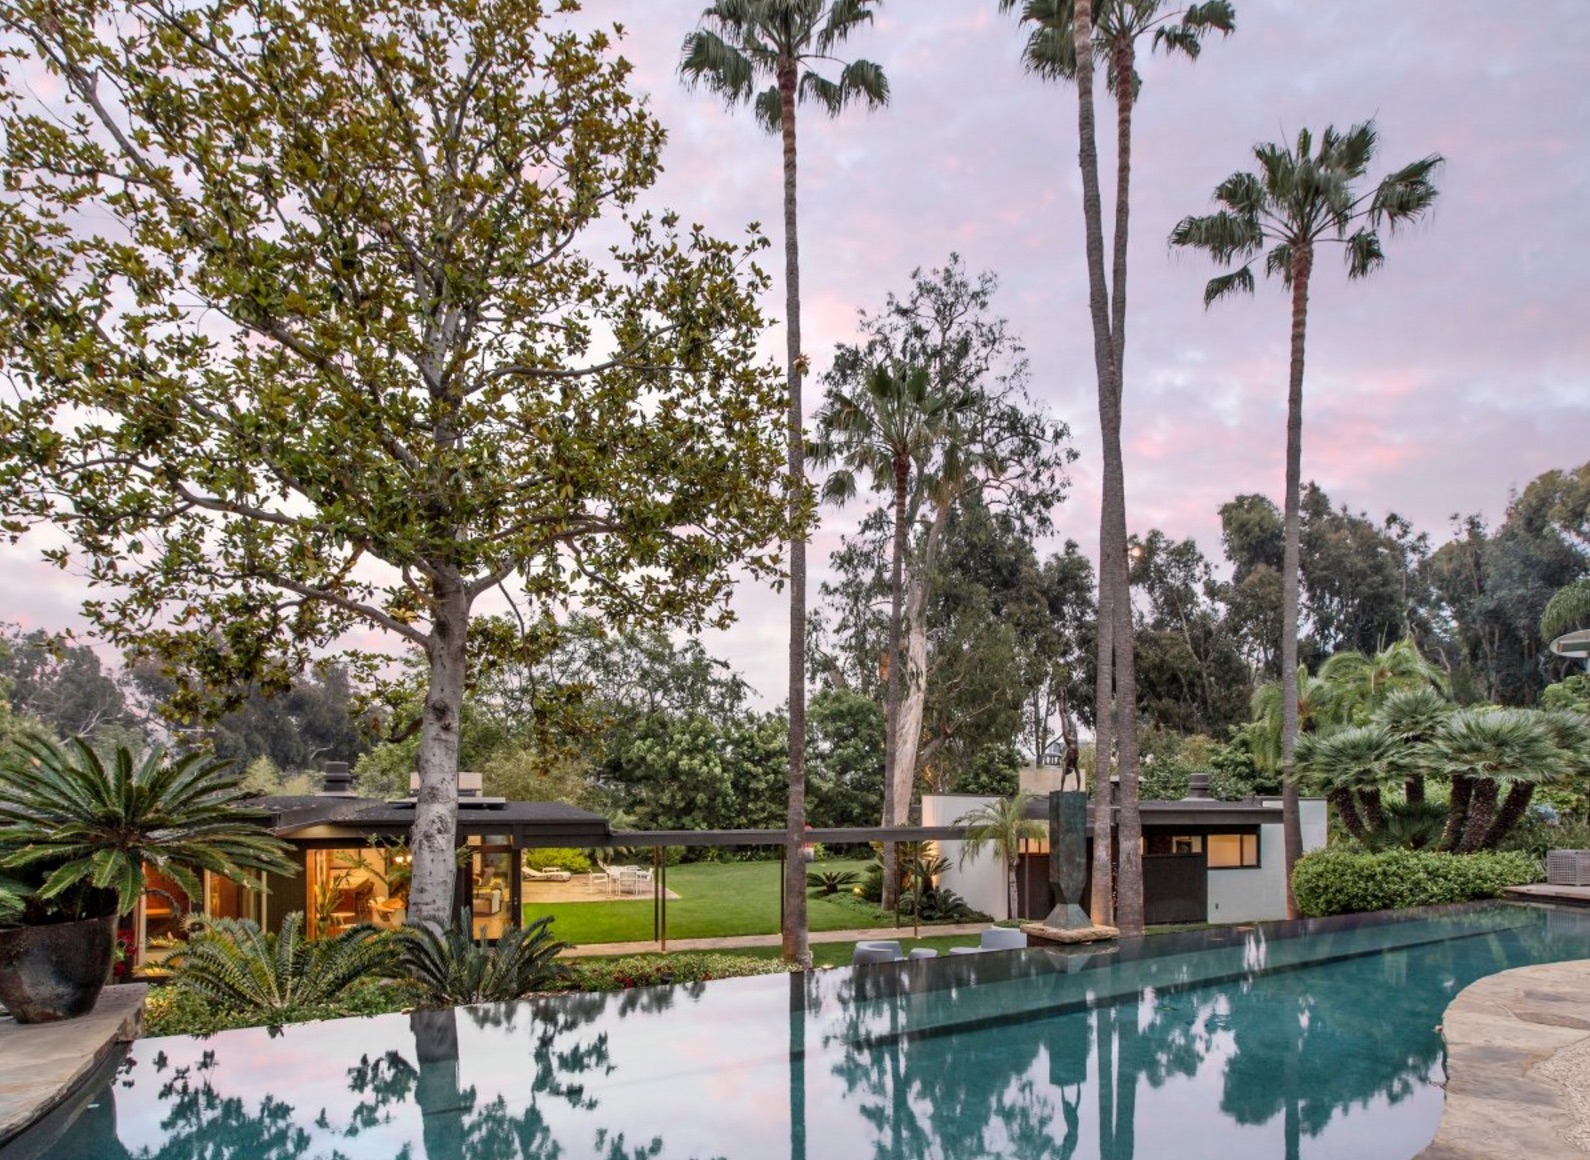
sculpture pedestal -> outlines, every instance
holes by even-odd
[[[1021,930],[1032,940],[1064,944],[1079,944],[1118,939],[1120,930],[1111,926],[1090,925],[1079,927],[1063,928],[1041,923],[1030,923],[1022,925]]]

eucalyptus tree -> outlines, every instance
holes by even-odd
[[[975,402],[971,393],[955,388],[937,388],[926,366],[872,366],[856,389],[834,382],[818,415],[813,457],[817,466],[838,466],[826,479],[822,491],[824,501],[842,504],[857,495],[857,473],[867,474],[874,489],[890,492],[893,521],[890,560],[890,610],[887,647],[885,763],[882,825],[889,828],[902,823],[900,781],[906,782],[905,803],[909,805],[910,771],[902,778],[898,765],[902,676],[901,651],[905,561],[911,521],[917,505],[911,504],[913,478],[919,484],[940,459],[940,446],[948,445],[954,458],[955,426]],[[895,877],[885,873],[883,905],[893,907]],[[884,866],[893,866],[892,842],[885,842]]]
[[[961,504],[977,500],[1024,538],[1048,532],[1068,484],[1065,468],[1074,458],[1067,428],[1034,403],[1027,390],[1028,368],[1021,343],[990,310],[998,282],[992,272],[970,277],[958,256],[953,254],[944,268],[913,271],[911,289],[904,296],[889,294],[882,312],[860,312],[861,342],[838,346],[826,380],[831,396],[860,397],[863,385],[879,366],[924,367],[931,392],[954,400],[952,421],[943,426],[942,438],[920,444],[926,454],[910,475],[904,515],[911,531],[903,576],[902,647],[888,662],[900,670],[900,709],[893,735],[895,766],[893,817],[902,823],[908,815],[925,715],[930,644],[927,613],[934,572],[952,515]]]
[[[1342,245],[1350,280],[1365,277],[1384,263],[1379,230],[1382,225],[1393,231],[1422,217],[1438,195],[1432,179],[1443,159],[1434,153],[1388,174],[1368,193],[1358,188],[1374,156],[1378,136],[1373,122],[1364,122],[1341,134],[1329,126],[1317,141],[1307,129],[1299,133],[1294,148],[1268,143],[1254,147],[1258,171],[1233,173],[1215,189],[1216,213],[1184,218],[1170,233],[1171,245],[1203,250],[1220,266],[1242,265],[1209,281],[1203,294],[1206,307],[1233,293],[1254,291],[1253,261],[1263,253],[1266,274],[1279,276],[1292,296],[1282,583],[1281,687],[1284,692],[1281,753],[1288,915],[1297,914],[1290,887],[1291,870],[1302,853],[1297,788],[1290,776],[1298,732],[1298,618],[1302,401],[1309,290],[1317,248],[1333,243]]]
[[[792,527],[801,524],[808,509],[804,461],[805,443],[802,380],[807,364],[801,349],[801,311],[797,200],[797,106],[804,101],[814,103],[832,117],[856,101],[874,109],[887,103],[890,87],[880,66],[860,59],[841,65],[837,79],[824,76],[817,68],[834,62],[833,52],[863,25],[872,22],[874,0],[720,0],[702,11],[698,28],[685,36],[679,72],[689,86],[699,85],[722,97],[730,107],[750,103],[760,125],[779,136],[782,144],[789,514]],[[789,544],[790,627],[788,676],[790,784],[784,898],[783,958],[808,965],[804,863],[800,856],[805,821],[806,567],[804,535],[796,534]]]
[[[1136,682],[1133,656],[1130,593],[1125,554],[1127,547],[1123,458],[1120,439],[1123,400],[1132,113],[1141,83],[1135,67],[1138,39],[1152,31],[1154,45],[1197,59],[1204,35],[1212,29],[1231,32],[1235,14],[1227,0],[1213,0],[1170,12],[1163,0],[1000,0],[1001,12],[1019,8],[1021,22],[1030,28],[1023,56],[1028,69],[1043,77],[1073,82],[1078,92],[1079,164],[1082,178],[1086,257],[1104,472],[1100,525],[1099,616],[1095,725],[1097,760],[1092,912],[1097,923],[1114,920],[1114,893],[1124,906],[1119,924],[1133,934],[1142,928],[1142,891],[1137,804]],[[1106,273],[1093,85],[1096,53],[1105,57],[1107,82],[1117,101],[1117,179],[1112,271]],[[1110,862],[1110,752],[1118,732],[1121,777],[1120,862],[1122,882],[1115,892]]]
[[[539,613],[574,604],[625,622],[720,620],[736,563],[767,577],[778,565],[764,546],[789,536],[779,442],[764,437],[784,402],[776,379],[755,363],[766,278],[753,266],[760,239],[742,248],[638,204],[658,172],[664,130],[627,85],[630,69],[607,34],[564,31],[542,5],[494,0],[360,0],[356,3],[128,0],[112,22],[96,0],[0,0],[0,163],[8,186],[0,216],[0,358],[15,392],[0,410],[0,504],[8,532],[52,522],[65,540],[46,554],[64,567],[80,562],[105,595],[84,610],[113,644],[162,656],[207,688],[277,683],[352,630],[385,633],[423,657],[411,915],[442,924],[454,918],[457,766],[465,683],[521,645],[511,634],[472,634],[472,608],[489,591],[515,592]],[[593,245],[583,236],[599,219],[622,240]]]

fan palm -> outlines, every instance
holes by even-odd
[[[1590,579],[1581,579],[1558,590],[1546,604],[1541,617],[1541,631],[1544,639],[1550,641],[1559,636],[1581,629],[1590,628]]]
[[[1005,869],[1007,889],[1007,919],[1016,918],[1018,907],[1017,872],[1022,840],[1041,838],[1046,834],[1046,826],[1042,821],[1025,816],[1032,795],[1018,794],[1013,797],[994,799],[957,818],[954,824],[967,826],[961,857],[961,864],[979,857],[985,848],[991,848]]]
[[[195,871],[206,871],[241,882],[249,870],[296,874],[287,846],[263,829],[264,813],[245,808],[241,778],[224,763],[194,753],[171,760],[162,747],[152,747],[139,756],[119,746],[107,764],[81,739],[61,747],[46,739],[26,735],[14,740],[0,771],[0,867],[43,875],[34,896],[40,904],[75,918],[132,910],[143,891],[145,866],[172,877],[191,898],[203,896]]]
[[[857,472],[867,473],[875,489],[892,491],[893,523],[887,679],[883,827],[892,827],[904,821],[902,805],[909,806],[912,770],[899,768],[899,728],[903,673],[901,654],[904,586],[903,573],[911,515],[908,506],[914,474],[919,480],[944,444],[953,446],[956,421],[972,409],[974,399],[968,392],[936,388],[925,367],[876,366],[865,375],[858,390],[848,391],[835,382],[818,417],[813,459],[821,466],[841,465],[825,480],[824,499],[840,504],[857,494]],[[885,876],[883,906],[892,907],[896,901],[891,878]],[[888,864],[892,856],[886,848],[883,860]]]
[[[1433,687],[1426,685],[1395,690],[1387,695],[1373,715],[1372,720],[1383,727],[1396,738],[1413,747],[1422,746],[1433,738],[1442,723],[1453,711],[1453,705]],[[1418,762],[1414,762],[1409,768],[1404,786],[1405,801],[1412,807],[1425,801],[1425,776]]]
[[[1369,841],[1386,827],[1382,803],[1382,789],[1404,775],[1409,761],[1409,746],[1380,725],[1347,726],[1327,733],[1307,733],[1298,741],[1297,764],[1300,773],[1318,782],[1350,836],[1361,841]]]
[[[1461,854],[1495,846],[1526,811],[1535,787],[1561,773],[1563,756],[1554,744],[1543,715],[1529,710],[1478,708],[1455,712],[1440,728],[1426,750],[1432,768],[1453,778],[1452,797],[1443,845]],[[1497,810],[1498,796],[1503,785],[1508,787],[1507,801]]]
[[[285,915],[278,933],[266,933],[252,920],[217,919],[204,921],[190,939],[166,960],[172,971],[172,984],[193,992],[216,1006],[277,1022],[292,1010],[336,1002],[348,988],[369,978],[385,976],[393,961],[392,943],[368,926],[353,926],[333,936],[312,940],[305,937],[305,914],[300,911]]]
[[[1138,38],[1153,30],[1156,44],[1196,59],[1208,29],[1232,30],[1235,15],[1226,0],[1191,5],[1179,13],[1167,12],[1163,0],[1000,0],[1001,12],[1020,7],[1020,20],[1030,28],[1023,60],[1039,76],[1068,80],[1076,84],[1086,252],[1104,473],[1101,513],[1095,731],[1099,770],[1095,780],[1095,826],[1092,909],[1094,920],[1136,934],[1141,928],[1142,891],[1137,798],[1136,682],[1132,641],[1121,429],[1125,335],[1132,112],[1140,86],[1134,63]],[[1117,193],[1111,278],[1106,277],[1093,91],[1094,52],[1105,56],[1107,80],[1117,99]],[[1109,764],[1113,734],[1119,733],[1121,788],[1119,827],[1121,916],[1113,916],[1112,895]],[[1119,720],[1110,720],[1112,704]]]
[[[1405,639],[1394,643],[1371,656],[1355,651],[1339,652],[1328,658],[1320,668],[1319,677],[1330,688],[1334,715],[1343,722],[1364,723],[1392,693],[1402,690],[1429,689],[1438,693],[1447,690],[1447,680],[1440,669],[1423,659],[1413,641]]]
[[[831,116],[858,101],[873,108],[888,103],[887,77],[877,65],[860,59],[844,65],[837,79],[825,78],[814,66],[831,61],[834,50],[873,16],[871,0],[720,0],[703,10],[698,28],[685,37],[679,71],[685,82],[719,94],[730,107],[750,102],[761,125],[782,137],[783,167],[790,512],[794,526],[800,527],[806,513],[804,424],[801,384],[806,362],[801,351],[799,254],[797,224],[797,105],[812,100]],[[797,536],[790,545],[789,734],[789,790],[784,908],[783,957],[807,967],[810,962],[800,847],[805,823],[805,714],[806,572],[804,539]],[[772,85],[759,91],[758,86],[770,78]]]
[[[1220,267],[1241,266],[1209,281],[1203,294],[1206,307],[1227,295],[1254,290],[1253,260],[1263,253],[1266,273],[1279,276],[1292,295],[1282,587],[1283,811],[1289,916],[1296,913],[1289,882],[1302,845],[1296,785],[1284,776],[1292,767],[1299,726],[1296,702],[1299,572],[1302,395],[1309,287],[1317,248],[1328,243],[1342,244],[1351,280],[1369,275],[1384,262],[1379,226],[1392,230],[1422,217],[1438,195],[1431,178],[1443,159],[1433,154],[1395,170],[1367,194],[1357,190],[1374,156],[1378,134],[1370,121],[1340,133],[1328,127],[1316,142],[1307,130],[1299,133],[1294,150],[1273,143],[1255,146],[1258,172],[1237,172],[1216,187],[1215,198],[1222,208],[1211,214],[1184,218],[1171,232],[1171,245],[1205,250]]]

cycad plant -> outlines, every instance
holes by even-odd
[[[171,984],[187,989],[224,1010],[248,1014],[264,1022],[279,1022],[297,1010],[336,1002],[351,985],[390,973],[395,951],[392,940],[368,926],[352,927],[336,935],[312,940],[305,937],[305,913],[293,912],[285,916],[278,933],[267,933],[251,920],[220,919],[203,921],[189,940],[166,961],[173,971]]]
[[[1301,737],[1296,755],[1299,772],[1322,789],[1348,833],[1357,840],[1373,844],[1385,827],[1385,814],[1382,802],[1382,790],[1404,776],[1409,760],[1409,747],[1380,725],[1359,725],[1338,729],[1328,733],[1309,733]]]
[[[1387,695],[1373,715],[1374,722],[1381,725],[1396,738],[1411,746],[1421,746],[1430,741],[1453,710],[1453,705],[1432,686],[1399,689]],[[1404,787],[1404,799],[1411,807],[1425,802],[1425,775],[1421,764],[1413,761],[1406,775]]]
[[[1563,758],[1540,714],[1529,710],[1477,708],[1456,712],[1444,723],[1424,752],[1432,770],[1452,778],[1448,823],[1442,841],[1445,848],[1464,854],[1495,847],[1524,815],[1536,786],[1554,779],[1562,770]],[[1504,785],[1508,795],[1498,811],[1498,798]]]
[[[38,737],[14,739],[0,774],[0,869],[13,869],[32,886],[24,921],[39,922],[130,912],[144,890],[144,867],[169,875],[192,897],[203,896],[196,871],[208,871],[235,881],[244,881],[249,870],[296,874],[285,844],[263,829],[264,813],[245,808],[241,779],[223,763],[194,753],[173,759],[158,745],[138,756],[124,746],[116,749],[108,765],[81,739],[62,747]]]
[[[550,931],[551,916],[541,918],[523,928],[508,928],[494,945],[470,937],[471,915],[467,908],[461,910],[456,924],[443,930],[430,923],[411,924],[393,935],[400,971],[422,1005],[433,1006],[510,1001],[561,979],[566,972],[555,957],[570,944],[557,940]]]

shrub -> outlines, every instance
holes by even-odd
[[[588,872],[594,867],[588,854],[580,850],[564,848],[547,848],[523,850],[523,866],[537,870],[545,870],[551,868],[561,868],[577,874]]]
[[[458,922],[444,931],[426,922],[408,925],[394,935],[399,965],[405,976],[405,984],[424,1006],[510,1001],[563,978],[564,968],[555,961],[557,954],[570,945],[554,938],[549,929],[553,918],[546,916],[521,929],[508,928],[493,946],[470,937],[471,916],[467,907],[459,913]]]
[[[580,960],[569,966],[569,983],[573,988],[583,991],[609,991],[638,987],[706,982],[716,979],[783,973],[791,970],[790,965],[779,960],[710,953],[684,953],[682,954],[636,956],[621,958]]]
[[[1312,917],[1453,903],[1498,896],[1505,887],[1538,881],[1541,876],[1538,861],[1521,852],[1490,852],[1462,855],[1424,851],[1396,850],[1379,853],[1332,849],[1311,853],[1298,862],[1293,875],[1293,890],[1301,914]]]
[[[959,923],[992,921],[988,915],[971,908],[960,895],[946,887],[929,887],[922,891],[919,921],[927,923]],[[902,891],[900,899],[900,914],[910,916],[915,905],[915,894],[911,891]]]

